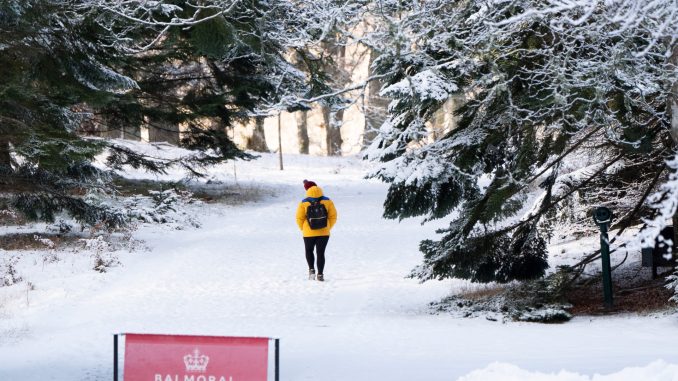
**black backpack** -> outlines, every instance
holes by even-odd
[[[328,223],[328,215],[327,210],[323,204],[318,200],[310,201],[311,205],[307,207],[306,214],[307,220],[311,229],[315,230],[320,229],[327,227]]]

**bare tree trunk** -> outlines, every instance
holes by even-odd
[[[671,90],[668,97],[668,111],[671,117],[671,135],[675,144],[678,145],[678,80],[672,84]],[[674,45],[672,49],[672,53],[669,59],[669,70],[675,70],[678,66],[678,45]]]
[[[264,127],[264,117],[258,115],[255,119],[255,125],[254,130],[252,136],[248,139],[247,144],[247,149],[253,150],[257,152],[269,152],[269,150],[266,143]]]
[[[376,138],[379,129],[386,119],[387,113],[388,99],[380,96],[379,93],[383,83],[378,80],[373,80],[368,84],[367,93],[367,100],[365,106],[365,125],[363,137],[363,147],[367,147]],[[370,52],[368,73],[368,77],[374,75],[373,63],[378,57],[378,53],[371,48]]]
[[[147,137],[150,142],[169,142],[167,143],[178,145],[180,141],[180,134],[179,127],[173,124],[161,122],[155,122],[147,119]],[[141,137],[141,131],[139,131],[139,137]]]
[[[670,131],[674,144],[674,152],[678,146],[678,80],[672,84],[670,92],[667,98],[667,110],[671,118],[671,126]],[[669,70],[677,70],[678,66],[678,43],[672,47],[672,53],[668,60],[669,66]],[[678,238],[678,211],[674,214],[673,219],[672,218],[674,238]],[[678,252],[678,246],[675,241],[673,244],[673,249],[674,257]]]
[[[133,140],[137,141],[141,140],[141,131],[139,126],[123,126],[121,127],[120,128],[120,139]]]
[[[308,110],[302,110],[295,113],[295,117],[297,126],[297,135],[299,147],[299,154],[309,154],[309,147],[310,141],[308,133]],[[293,57],[296,66],[303,70],[309,71],[309,69],[301,54],[298,51]]]
[[[342,138],[341,137],[341,127],[343,123],[343,118],[344,110],[340,109],[341,105],[334,105],[330,106],[324,106],[322,110],[324,123],[326,130],[327,154],[331,156],[341,155]],[[334,79],[336,84],[343,85],[349,81],[344,69],[345,63],[346,47],[342,44],[340,44],[334,39],[323,44],[326,51],[330,53],[333,62],[332,66],[326,67],[326,72]]]
[[[332,112],[329,107],[323,107],[323,117],[326,130],[327,154],[330,156],[339,156],[343,153],[341,148],[343,141],[341,135],[341,128],[343,121],[344,109]]]
[[[297,121],[298,131],[299,153],[304,154],[309,154],[309,146],[308,123],[308,111],[298,111],[295,116]]]

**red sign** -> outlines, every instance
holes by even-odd
[[[125,334],[124,381],[266,381],[268,364],[268,338],[255,338],[165,335]]]

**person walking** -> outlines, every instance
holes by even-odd
[[[297,209],[296,216],[296,221],[302,233],[305,247],[305,254],[309,270],[309,279],[312,280],[324,281],[325,251],[329,238],[331,230],[337,219],[337,212],[333,202],[328,197],[324,196],[321,188],[315,182],[304,179],[303,183],[306,193],[306,197],[300,203]],[[317,257],[317,277],[315,269],[316,255]]]

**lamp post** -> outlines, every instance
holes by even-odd
[[[611,308],[613,305],[613,300],[611,274],[611,269],[609,248],[608,229],[613,217],[612,211],[605,207],[597,207],[593,213],[594,222],[599,226],[601,233],[600,237],[601,247],[602,272],[603,282],[604,303],[606,308]]]

